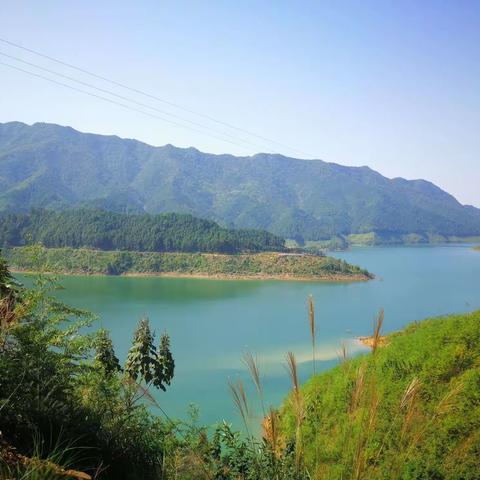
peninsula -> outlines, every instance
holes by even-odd
[[[82,248],[48,248],[36,246],[32,255],[32,247],[16,247],[5,249],[3,253],[14,272],[35,272],[41,268],[48,272],[62,274],[99,275],[161,276],[226,279],[264,279],[326,281],[365,281],[373,278],[372,274],[365,270],[341,260],[321,255],[275,252],[244,253],[236,254],[169,252],[104,251]]]

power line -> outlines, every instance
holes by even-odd
[[[24,69],[4,62],[0,61],[0,65],[6,66],[8,67],[27,74],[53,83],[70,89],[108,102],[150,117],[158,119],[171,124],[185,128],[204,135],[206,134],[218,140],[230,143],[238,147],[244,148],[246,147],[230,140],[226,139],[201,131],[189,126],[159,116],[136,108],[108,98],[67,84]]]
[[[160,113],[195,126],[230,138],[235,141],[239,141],[248,145],[263,149],[264,147],[244,139],[235,137],[225,132],[216,131],[197,122],[192,121],[150,105],[143,103],[131,98],[120,95],[110,90],[101,88],[87,82],[82,81],[75,78],[27,61],[15,56],[0,51],[0,55],[1,55],[22,63],[44,71],[57,76],[101,92],[132,103],[142,107],[151,109]]]
[[[263,140],[309,157],[314,157],[312,155],[280,142],[268,138],[245,129],[215,118],[209,115],[184,107],[180,105],[144,91],[133,87],[85,69],[32,49],[28,48],[16,43],[0,37],[0,41],[11,46],[15,47],[57,63],[117,86],[163,103],[170,106],[184,111],[188,113],[202,117],[211,121],[229,128]]]

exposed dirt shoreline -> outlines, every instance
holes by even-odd
[[[372,336],[360,336],[362,337],[357,337],[357,341],[364,346],[371,348],[373,344],[374,337]],[[379,339],[378,345],[379,347],[383,347],[387,345],[388,343],[388,337],[386,336],[381,336]]]
[[[90,276],[113,277],[153,277],[176,278],[216,280],[266,280],[316,282],[359,282],[372,280],[365,275],[347,275],[313,276],[299,276],[283,274],[281,275],[259,274],[243,275],[245,274],[218,274],[196,273],[170,272],[129,272],[118,275],[110,275],[99,272],[82,272],[60,271],[54,271],[50,272],[43,272],[54,275],[75,276]],[[12,273],[17,273],[33,275],[39,272],[12,267],[10,269]]]

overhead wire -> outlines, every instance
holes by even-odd
[[[314,156],[298,149],[243,128],[216,118],[210,115],[199,112],[145,91],[125,84],[116,80],[104,76],[70,63],[11,41],[4,38],[0,37],[0,42],[23,50],[80,72],[138,94],[160,102],[175,108],[179,109],[196,116],[202,117],[210,121],[231,129],[244,133],[248,135],[278,146],[308,157]]]
[[[115,97],[142,107],[147,108],[176,119],[190,124],[202,129],[214,131],[217,134],[228,137],[235,141],[238,141],[257,148],[265,148],[263,146],[256,144],[242,138],[238,138],[224,132],[215,131],[199,123],[184,118],[177,115],[160,109],[156,107],[116,93],[110,90],[102,88],[92,84],[50,69],[15,56],[0,51],[0,55],[14,60],[35,68],[87,87]]]
[[[204,132],[188,125],[185,125],[169,119],[145,111],[103,96],[73,86],[42,75],[22,68],[5,62],[0,62],[0,64],[24,73],[50,82],[73,90],[108,102],[150,117],[178,126],[182,127],[203,135],[208,135],[215,139],[230,143],[241,148],[245,148],[245,146],[231,140],[219,137],[210,133]]]

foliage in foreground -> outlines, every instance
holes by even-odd
[[[81,328],[89,325],[92,318],[88,313],[65,306],[50,296],[50,290],[56,287],[51,278],[39,277],[34,290],[13,289],[2,279],[10,277],[1,275],[0,288],[2,305],[8,300],[8,306],[2,312],[0,354],[0,411],[2,454],[11,451],[10,459],[27,458],[10,466],[5,458],[2,466],[12,476],[12,470],[22,478],[26,471],[30,475],[56,475],[56,468],[50,468],[47,460],[41,463],[40,459],[60,458],[56,452],[63,452],[76,469],[100,473],[104,469],[108,469],[108,478],[150,478],[156,471],[172,429],[150,413],[145,404],[140,401],[151,385],[165,389],[172,379],[174,366],[167,337],[163,334],[158,350],[153,342],[154,336],[146,320],[142,321],[127,359],[128,368],[123,375],[106,331],[88,335],[81,334]]]
[[[35,289],[28,290],[15,286],[4,261],[0,258],[0,298],[5,308],[1,311],[0,374],[0,478],[37,479],[51,479],[72,478],[81,480],[94,478],[139,480],[158,479],[277,479],[284,480],[298,478],[298,471],[293,468],[292,455],[287,452],[277,459],[268,442],[245,438],[225,423],[216,427],[209,438],[206,428],[197,425],[194,418],[189,424],[154,415],[152,408],[164,413],[150,392],[151,388],[166,389],[173,377],[174,367],[168,336],[163,334],[157,347],[148,320],[140,321],[124,366],[120,365],[107,330],[85,335],[81,330],[92,322],[92,315],[57,302],[50,292],[58,286],[51,276],[38,275]]]

